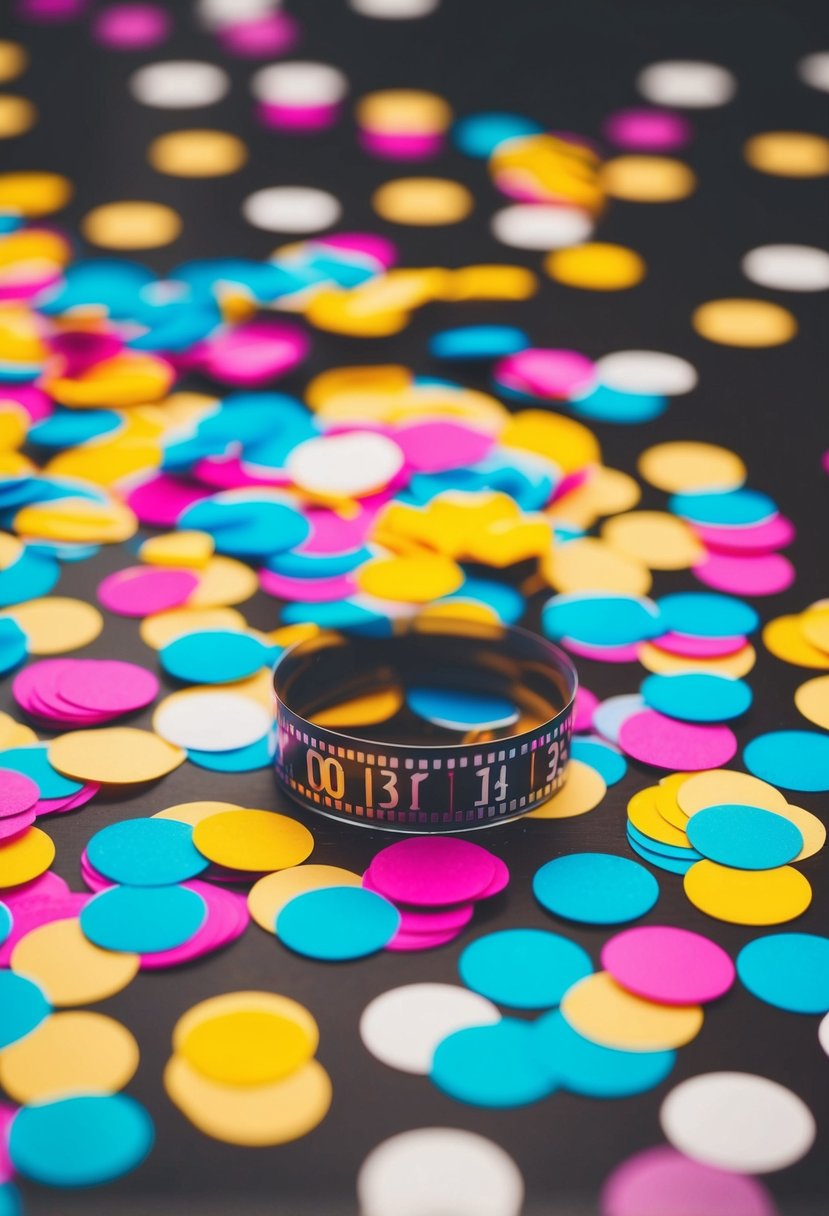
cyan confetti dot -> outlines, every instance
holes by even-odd
[[[536,1051],[536,1042],[531,1024],[513,1019],[505,1018],[495,1024],[462,1029],[446,1037],[435,1050],[430,1076],[435,1085],[456,1100],[479,1106],[498,1108],[513,1108],[544,1098],[556,1088],[555,1076],[544,1067]]]
[[[777,1007],[793,1012],[808,1014],[822,1014],[829,1011],[829,938],[812,934],[796,933],[778,933],[758,938],[743,948],[737,958],[737,972],[742,983],[757,998]]]
[[[542,1015],[533,1025],[537,1053],[545,1068],[554,1073],[561,1088],[573,1093],[593,1098],[619,1098],[645,1092],[660,1084],[671,1073],[677,1054],[672,1050],[634,1052],[610,1048],[590,1042],[571,1028],[558,1010]]]
[[[222,630],[206,630],[178,636],[159,651],[159,659],[165,670],[175,678],[186,682],[204,684],[221,684],[243,679],[254,674],[270,661],[271,649],[254,636],[240,631]]]
[[[589,956],[581,946],[560,935],[545,930],[529,929],[505,929],[481,937],[465,948],[459,960],[459,975],[465,985],[495,1002],[515,1009],[548,1009],[558,1004],[566,991],[579,980],[592,973],[593,966]]]
[[[584,852],[553,859],[538,870],[533,878],[533,892],[546,911],[562,918],[588,924],[613,924],[627,922],[645,914],[658,901],[659,887],[655,878],[637,862],[610,854]]]
[[[278,938],[285,946],[299,954],[325,961],[342,961],[364,957],[383,949],[394,936],[400,925],[400,914],[393,904],[379,895],[362,888],[334,887],[300,894],[284,905],[277,917],[276,928]]]
[[[0,971],[0,1050],[22,1038],[36,1028],[51,1012],[51,1006],[39,985],[28,979],[11,971]]]
[[[697,637],[733,637],[751,633],[758,627],[759,617],[755,610],[741,600],[733,597],[711,592],[681,592],[665,596],[657,601],[662,614],[663,632],[674,632]]]
[[[829,789],[829,735],[813,731],[785,730],[764,734],[751,741],[744,750],[744,761],[750,773],[771,784],[795,791],[815,792]]]
[[[146,1157],[153,1143],[154,1130],[151,1118],[142,1106],[132,1098],[121,1094],[79,1096],[21,1107],[12,1123],[9,1140],[9,1154],[16,1170],[26,1177],[46,1185],[61,1187],[82,1187],[100,1184],[117,1178],[134,1168]]]
[[[745,713],[752,703],[752,690],[748,684],[738,679],[700,672],[671,674],[651,674],[642,682],[641,692],[646,704],[664,715],[688,722],[703,723],[728,721]]]
[[[183,886],[151,887],[114,886],[96,895],[85,905],[80,914],[80,922],[83,933],[90,941],[104,949],[141,953],[153,953],[174,948],[190,940],[201,927],[207,915],[207,906],[199,894]]]
[[[87,857],[93,868],[114,882],[128,886],[155,887],[175,884],[196,876],[205,870],[210,862],[198,852],[192,842],[193,830],[191,825],[179,821],[151,818],[138,818],[109,824],[91,837],[87,845]]]
[[[690,818],[686,829],[690,844],[707,859],[736,869],[753,870],[773,869],[795,859],[803,847],[803,837],[796,825],[788,819],[769,811],[749,806],[726,804],[704,808]]]

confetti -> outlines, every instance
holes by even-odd
[[[738,1172],[763,1173],[783,1168],[800,1159],[810,1148],[815,1135],[815,1127],[812,1115],[801,1099],[783,1086],[763,1077],[737,1072],[718,1072],[698,1075],[679,1084],[663,1102],[660,1113],[663,1130],[674,1147],[688,1156],[705,1164]]]
[[[435,1050],[443,1039],[463,1028],[497,1023],[502,1018],[496,1007],[483,996],[453,985],[434,983],[411,984],[384,992],[367,1005],[360,1019],[360,1036],[367,1049],[377,1058],[389,1066],[408,1073],[429,1075]]]
[[[614,924],[634,919],[650,910],[659,898],[658,883],[643,867],[627,859],[603,853],[580,853],[554,859],[538,869],[533,880],[533,891],[537,899],[548,912],[561,918],[587,924]]]
[[[542,930],[528,929],[511,929],[489,934],[468,945],[459,959],[459,973],[464,985],[499,1004],[522,1009],[543,1009],[558,1005],[566,991],[576,982],[592,972],[592,962],[581,947],[565,938]]]

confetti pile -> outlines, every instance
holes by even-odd
[[[422,32],[445,49],[457,18],[438,0],[337,0],[331,63],[321,13],[301,0],[195,0],[192,4],[14,0],[10,36],[0,42],[0,139],[12,155],[0,176],[0,671],[7,693],[0,719],[0,1216],[44,1210],[46,1188],[94,1187],[135,1173],[145,1195],[169,1184],[161,1157],[198,1137],[204,1155],[180,1168],[190,1202],[232,1181],[235,1208],[259,1201],[260,1175],[231,1145],[261,1150],[269,1202],[348,1205],[355,1189],[363,1216],[519,1216],[527,1208],[561,1213],[573,1198],[603,1216],[784,1216],[819,1202],[816,1165],[827,1120],[815,1078],[829,1053],[829,946],[820,901],[829,769],[829,602],[808,591],[820,562],[807,497],[829,470],[829,452],[796,469],[787,450],[794,363],[811,335],[810,296],[829,290],[829,250],[800,242],[802,200],[829,176],[829,139],[813,129],[756,129],[738,72],[709,59],[649,59],[558,111],[540,88],[533,108],[500,109],[505,91],[482,58],[476,106],[429,85]],[[408,620],[446,618],[531,628],[562,647],[580,667],[572,746],[564,788],[518,822],[486,835],[392,838],[302,813],[275,786],[272,669],[286,649],[327,629],[386,638]],[[403,718],[454,742],[521,733],[529,710],[514,698],[450,687],[426,670],[413,683],[332,699],[312,720],[369,739]],[[83,86],[37,91],[67,49],[82,53],[117,138],[85,160]],[[725,188],[703,168],[709,140],[720,177],[775,224],[747,215],[738,257],[692,208]],[[829,87],[829,53],[810,48],[764,72],[809,114]],[[677,326],[675,245],[695,253],[687,307]],[[577,1173],[580,1107],[589,1101],[597,1154]],[[553,1156],[508,1112],[525,1105],[557,1140]],[[769,375],[777,415],[755,413],[750,384]],[[507,24],[561,33],[522,5]],[[363,88],[362,45],[385,67]],[[172,1049],[162,1069],[149,1048],[150,1027]],[[413,1129],[406,1095],[435,1119]],[[627,311],[652,290],[644,326]],[[65,106],[73,136],[55,138]]]

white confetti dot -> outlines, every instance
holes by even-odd
[[[299,107],[336,104],[346,95],[348,88],[347,78],[340,70],[327,64],[309,61],[295,61],[268,65],[257,71],[251,79],[251,91],[256,98],[268,104]]]
[[[143,104],[164,109],[187,109],[204,107],[220,101],[230,89],[230,79],[223,69],[207,62],[184,60],[177,60],[151,64],[141,68],[132,74],[129,84],[133,97]]]
[[[484,997],[459,986],[439,983],[415,983],[382,993],[366,1007],[360,1021],[360,1035],[365,1046],[375,1057],[391,1067],[413,1074],[427,1075],[430,1071],[435,1050],[440,1042],[455,1031],[469,1027],[496,1023],[502,1019],[498,1009]]]
[[[360,1216],[519,1216],[523,1204],[524,1188],[523,1178],[514,1161],[500,1146],[481,1136],[455,1128],[427,1127],[406,1132],[384,1141],[368,1155],[360,1170],[357,1182]]]
[[[538,204],[516,204],[496,212],[491,221],[491,230],[496,239],[511,247],[535,250],[549,250],[573,245],[589,238],[593,231],[593,222],[586,213],[576,208]]]
[[[263,19],[281,7],[281,0],[198,0],[196,12],[201,23],[209,29],[220,29],[224,26],[251,22]]]
[[[359,497],[382,488],[400,471],[404,463],[404,455],[399,446],[386,436],[367,431],[313,438],[296,445],[287,458],[286,469],[294,484],[307,492],[328,497]]]
[[[643,350],[617,351],[601,358],[596,362],[596,372],[600,383],[621,392],[674,396],[690,392],[697,384],[698,378],[695,368],[687,361],[677,356],[662,352]]]
[[[825,1053],[829,1056],[829,1012],[821,1020],[818,1030],[818,1037],[820,1045]]]
[[[255,227],[271,232],[290,233],[303,233],[320,231],[335,224],[341,215],[340,202],[330,193],[310,187],[298,186],[276,186],[262,189],[251,194],[243,203],[242,210],[245,219]]]
[[[706,108],[724,105],[732,99],[737,89],[737,83],[731,72],[717,64],[701,61],[678,60],[659,62],[648,66],[639,73],[636,82],[639,92],[647,99],[655,104],[688,108]]]
[[[714,1167],[744,1173],[767,1173],[790,1166],[806,1155],[814,1140],[816,1129],[811,1111],[799,1097],[783,1086],[765,1077],[739,1072],[716,1072],[695,1076],[675,1087],[663,1102],[660,1113],[663,1132],[674,1147],[688,1156]]]
[[[250,745],[263,737],[271,729],[271,717],[264,706],[250,698],[236,693],[205,691],[182,696],[175,694],[159,705],[153,717],[153,728],[163,739],[182,748],[214,752],[233,750]]]
[[[807,55],[797,63],[797,74],[803,82],[811,87],[829,93],[829,51],[821,51]]]
[[[749,280],[759,285],[774,289],[811,292],[829,289],[829,252],[811,246],[779,244],[758,247],[746,254],[742,261],[742,271]]]
[[[348,0],[353,11],[361,15],[380,19],[399,20],[420,18],[428,15],[436,10],[441,0]]]

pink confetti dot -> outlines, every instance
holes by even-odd
[[[740,527],[723,527],[700,525],[692,525],[697,535],[709,548],[724,552],[743,553],[766,553],[788,546],[794,539],[796,532],[794,525],[789,519],[781,515],[776,515],[770,519],[754,526]]]
[[[326,129],[334,125],[340,117],[342,110],[340,103],[298,107],[264,102],[258,105],[256,109],[257,116],[264,125],[275,129],[296,132],[313,132]]]
[[[570,638],[564,637],[560,644],[573,654],[583,658],[587,658],[601,662],[620,663],[629,663],[638,661],[639,644],[631,644],[620,646],[596,646]]]
[[[653,640],[653,645],[667,652],[681,657],[696,658],[719,657],[735,653],[746,645],[748,639],[743,635],[718,638],[713,637],[707,638],[669,632]]]
[[[152,672],[135,664],[116,660],[67,660],[58,672],[58,690],[65,699],[81,708],[111,715],[132,712],[149,704],[159,692],[159,681]]]
[[[776,553],[744,556],[710,553],[704,561],[693,567],[693,573],[701,583],[716,590],[743,596],[760,596],[778,594],[787,589],[795,580],[796,572],[790,561],[784,556]]]
[[[479,430],[450,421],[434,420],[401,427],[394,431],[393,438],[403,452],[407,463],[412,470],[426,473],[446,471],[477,463],[489,453],[494,445],[493,437]]]
[[[127,494],[127,503],[142,524],[160,528],[174,527],[179,517],[187,507],[209,496],[209,491],[190,481],[163,474],[150,477]]]
[[[4,892],[4,901],[12,912],[13,924],[9,935],[0,948],[0,966],[8,967],[14,947],[27,934],[34,929],[57,920],[76,918],[90,898],[86,893],[76,893],[65,890],[61,892],[53,889],[45,894],[32,894],[15,901],[10,900],[8,892]]]
[[[619,933],[609,940],[602,949],[601,964],[621,986],[634,994],[653,1001],[671,1005],[684,1005],[702,1003],[718,998],[731,988],[735,975],[734,965],[726,952],[709,938],[687,930],[666,926],[639,926]]]
[[[268,594],[291,602],[316,603],[337,601],[349,597],[358,590],[355,583],[349,574],[316,579],[294,578],[277,573],[265,568],[260,571],[259,578],[261,589]]]
[[[684,117],[666,110],[643,108],[633,108],[616,112],[608,117],[603,126],[603,132],[608,140],[620,147],[645,152],[661,152],[678,149],[688,143],[692,135],[691,125]]]
[[[273,12],[254,20],[234,23],[223,27],[219,33],[219,40],[223,48],[229,53],[248,58],[275,56],[289,52],[297,43],[299,36],[299,25],[293,17],[283,12]]]
[[[93,37],[100,43],[112,49],[125,50],[143,50],[157,45],[167,38],[171,30],[171,23],[168,13],[157,5],[140,3],[125,3],[110,6],[97,14],[92,27]]]
[[[565,399],[589,388],[595,379],[595,370],[593,362],[585,356],[573,350],[529,348],[499,361],[494,370],[495,381],[517,392],[547,399]]]
[[[241,386],[258,386],[289,371],[305,358],[310,348],[310,341],[302,331],[283,322],[264,319],[241,324],[204,343],[192,353],[201,371],[224,383]]]
[[[449,943],[459,936],[461,930],[448,930],[443,932],[429,933],[407,933],[399,930],[384,949],[394,952],[414,952],[436,948]]]
[[[775,1204],[765,1188],[754,1178],[717,1169],[689,1159],[669,1146],[659,1146],[640,1152],[617,1167],[605,1183],[600,1200],[600,1216],[730,1216],[776,1216]]]
[[[676,721],[652,710],[646,710],[628,717],[619,731],[619,744],[629,756],[651,766],[668,770],[689,772],[722,767],[732,759],[737,750],[737,741],[732,731],[725,726],[702,726]]]
[[[359,132],[358,138],[361,147],[368,153],[381,159],[405,161],[418,161],[428,159],[440,153],[444,145],[444,137],[442,133],[433,133],[399,134],[374,131],[364,129]]]
[[[183,604],[199,584],[199,577],[191,571],[183,569],[132,567],[114,573],[106,577],[98,587],[98,598],[100,603],[111,612],[128,617],[141,617],[174,608]]]
[[[584,686],[580,685],[576,693],[573,716],[573,731],[578,732],[586,732],[592,730],[593,715],[599,704],[599,698]]]
[[[14,770],[0,769],[0,819],[17,816],[32,809],[39,799],[40,793],[38,786],[31,778]]]
[[[372,882],[377,892],[394,901],[420,907],[433,907],[464,902],[475,899],[491,884],[495,873],[493,857],[487,850],[470,842],[448,837],[412,837],[389,846],[376,856],[370,868]]]

